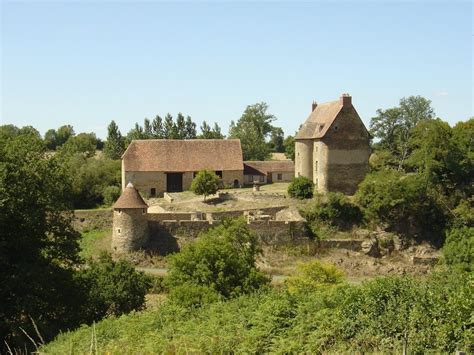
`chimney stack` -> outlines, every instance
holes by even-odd
[[[350,94],[346,93],[343,93],[340,97],[340,103],[344,108],[348,108],[352,106],[352,102]]]
[[[312,106],[312,112],[316,109],[317,105],[316,101],[314,100],[313,99]]]

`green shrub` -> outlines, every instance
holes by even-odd
[[[359,223],[362,221],[363,215],[359,207],[351,202],[343,193],[333,193],[331,192],[325,195],[318,195],[315,201],[306,207],[307,208],[301,210],[302,215],[306,218],[308,222],[322,222],[338,228],[347,228]]]
[[[343,273],[333,265],[328,263],[324,263],[316,260],[311,262],[299,264],[297,267],[295,275],[287,279],[285,282],[290,293],[312,292],[319,288],[341,283],[343,279]]]
[[[191,283],[185,283],[171,289],[169,296],[170,300],[186,308],[199,307],[205,304],[213,303],[218,301],[221,297],[216,291],[207,286],[199,285]]]
[[[108,205],[112,205],[119,198],[121,194],[121,187],[112,185],[105,188],[103,192],[104,203]]]
[[[245,220],[241,219],[225,220],[217,227],[200,234],[196,242],[187,244],[179,253],[174,254],[169,257],[169,272],[167,276],[167,284],[172,288],[189,283],[202,286],[206,286],[226,298],[232,297],[253,291],[269,283],[269,279],[255,267],[256,256],[261,252],[255,235],[248,227]]]
[[[164,293],[168,291],[168,289],[165,282],[165,277],[160,275],[148,275],[150,282],[150,288],[148,292],[152,294],[157,294]]]
[[[193,180],[190,189],[193,192],[197,195],[203,195],[205,200],[208,195],[214,194],[218,191],[220,182],[220,178],[212,171],[202,170],[196,176]]]
[[[288,189],[288,193],[291,197],[301,199],[308,199],[313,197],[314,185],[313,181],[303,176],[300,176],[293,179],[293,181],[289,184]]]
[[[144,308],[145,304],[145,296],[151,285],[150,279],[143,272],[139,272],[128,262],[124,260],[114,261],[110,254],[103,252],[97,261],[90,261],[87,267],[80,271],[77,275],[78,281],[88,293],[87,302],[85,302],[85,310],[86,318],[88,322],[100,319],[108,315],[119,315]]]
[[[443,231],[447,223],[445,214],[441,204],[437,201],[435,192],[430,190],[426,180],[423,176],[415,174],[406,174],[391,170],[369,173],[361,184],[355,196],[358,204],[363,208],[365,216],[370,222],[386,224],[389,229],[408,236],[428,240],[440,246],[444,237]]]
[[[463,227],[459,228],[455,228],[449,231],[443,248],[443,254],[445,262],[448,266],[457,269],[470,272],[474,271],[474,228],[470,227]]]

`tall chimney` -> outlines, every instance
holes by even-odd
[[[348,108],[352,106],[352,102],[350,94],[346,93],[343,93],[340,97],[340,103],[344,108]]]
[[[312,112],[316,109],[317,105],[316,101],[314,100],[313,99],[312,106]]]

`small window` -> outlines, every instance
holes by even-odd
[[[120,209],[119,208],[117,212],[120,214],[122,213],[122,210]]]
[[[277,175],[277,180],[282,180],[282,174],[280,173],[278,174]]]
[[[334,130],[337,131],[338,130],[338,126],[336,126],[338,125],[334,126]]]
[[[262,175],[260,175],[260,177],[259,181],[263,183],[265,181],[265,177]]]
[[[119,228],[117,228],[117,233],[120,234],[121,233],[121,229]]]
[[[215,171],[215,174],[222,179],[223,175],[222,171]]]
[[[315,152],[318,152],[318,148],[319,148],[316,144],[315,148]]]
[[[147,213],[147,209],[143,209],[142,212],[142,214],[146,214]]]
[[[315,172],[318,172],[318,161],[315,161]]]
[[[151,197],[155,197],[156,195],[156,188],[151,188],[150,191],[150,195]]]

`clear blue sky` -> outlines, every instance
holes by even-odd
[[[354,105],[367,125],[377,109],[395,106],[402,96],[421,95],[431,100],[438,116],[453,124],[473,116],[473,56],[472,5],[470,1],[383,1],[261,2],[57,1],[1,1],[1,124],[34,125],[41,133],[64,124],[72,124],[77,132],[92,131],[105,138],[107,124],[114,118],[124,134],[138,121],[160,114],[183,112],[192,116],[196,123],[217,121],[226,133],[230,120],[237,120],[247,105],[262,101],[267,102],[286,134],[292,134],[307,117],[313,99],[322,102],[336,100],[343,91],[352,94]]]

